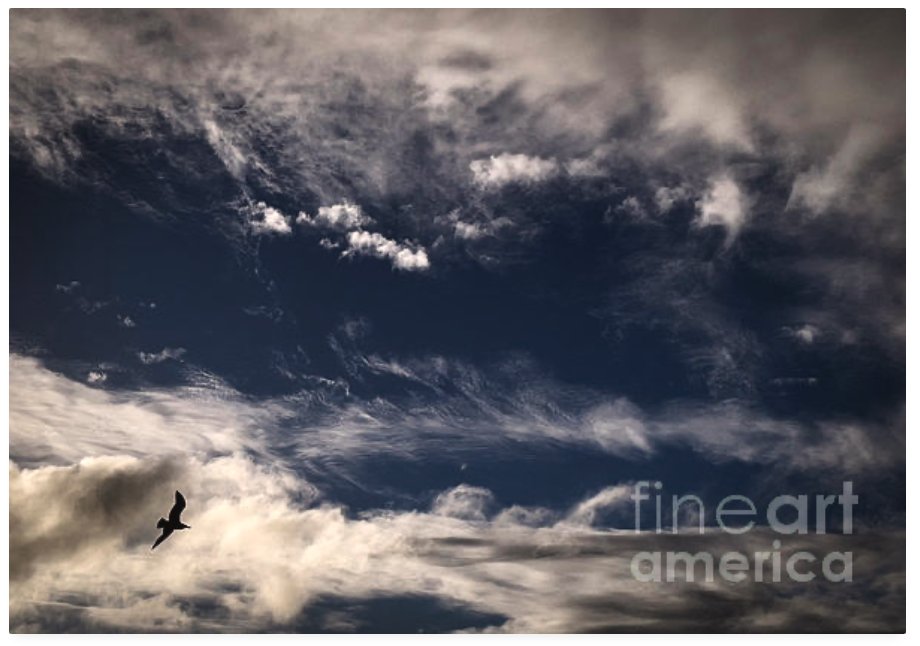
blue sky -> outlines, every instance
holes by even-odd
[[[659,630],[898,630],[903,624],[905,333],[904,12],[234,12],[16,12],[11,13],[10,98],[11,560],[11,625],[14,630],[586,631]],[[713,505],[731,493],[764,503],[777,495],[835,493],[850,479],[860,496],[857,537],[808,536],[826,551],[854,541],[866,555],[850,588],[684,588],[671,605],[629,579],[627,556],[660,537],[623,537],[635,522],[624,492],[638,480],[661,480],[666,494],[694,493]],[[190,532],[172,537],[155,555],[172,563],[173,581],[154,572],[148,537],[177,487],[187,495]],[[74,509],[107,528],[74,535]],[[41,523],[34,508],[39,499],[58,500]]]

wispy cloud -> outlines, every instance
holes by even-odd
[[[78,461],[81,457],[123,453],[130,455],[169,455],[178,446],[205,451],[249,450],[260,455],[274,455],[275,443],[286,448],[275,460],[301,460],[316,467],[339,458],[390,455],[412,460],[447,451],[461,456],[472,450],[499,449],[509,440],[532,446],[564,445],[588,448],[631,459],[646,458],[668,445],[689,447],[714,460],[731,459],[801,471],[830,469],[858,473],[902,462],[896,426],[872,425],[846,420],[820,420],[810,423],[768,416],[740,402],[726,401],[717,405],[677,402],[654,412],[644,411],[627,400],[557,382],[521,364],[514,383],[442,357],[398,361],[355,357],[356,364],[369,371],[381,371],[430,389],[432,402],[421,407],[411,401],[326,397],[325,390],[254,402],[225,386],[128,393],[96,389],[48,371],[35,360],[14,355],[11,360],[11,458],[27,464],[39,459]]]
[[[186,351],[184,348],[176,348],[166,347],[158,352],[139,352],[137,356],[144,364],[149,365],[161,363],[168,360],[179,360],[185,355]]]

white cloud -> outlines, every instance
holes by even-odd
[[[38,461],[58,463],[74,463],[88,456],[122,455],[137,456],[165,456],[178,453],[207,455],[240,451],[256,454],[265,453],[257,439],[258,428],[269,426],[280,412],[274,402],[264,402],[259,406],[248,405],[240,395],[212,380],[207,386],[136,392],[117,392],[94,388],[46,369],[35,359],[13,354],[10,358],[10,457],[19,464],[32,464]]]
[[[753,145],[743,115],[743,107],[739,103],[739,99],[730,89],[708,74],[699,72],[690,72],[668,76],[660,81],[661,98],[664,115],[658,127],[663,131],[671,131],[686,135],[702,134],[715,144],[722,146],[731,146],[746,151],[753,150]]]
[[[454,223],[454,232],[456,237],[465,240],[473,240],[481,238],[487,235],[486,228],[481,224],[469,222],[458,221]]]
[[[99,384],[104,383],[107,379],[107,374],[103,371],[90,371],[87,375],[87,382],[91,384]]]
[[[502,228],[514,226],[512,220],[506,217],[483,218],[473,221],[462,219],[460,209],[455,209],[445,215],[439,216],[434,220],[436,224],[448,227],[452,232],[455,238],[467,241],[471,241],[494,235]]]
[[[474,183],[485,189],[499,188],[509,183],[534,183],[546,180],[558,172],[558,165],[555,159],[546,159],[520,154],[503,153],[486,159],[473,160],[468,167],[472,171]]]
[[[345,203],[320,207],[316,215],[311,216],[303,212],[299,213],[296,220],[297,224],[342,231],[350,230],[373,224],[374,220],[368,216],[364,214],[360,205]]]
[[[427,270],[430,266],[428,256],[424,248],[419,247],[414,248],[387,238],[376,232],[372,233],[364,231],[350,231],[347,236],[348,248],[342,255],[347,256],[355,254],[368,255],[376,257],[389,259],[395,268],[410,271],[420,271]]]
[[[706,192],[701,200],[697,203],[698,215],[696,222],[698,226],[721,226],[725,228],[727,233],[727,243],[734,241],[744,224],[748,216],[748,200],[737,183],[730,176],[722,175],[712,179]]]
[[[127,328],[131,328],[136,327],[135,321],[128,315],[117,315],[117,319],[120,326]]]
[[[488,512],[495,503],[493,493],[487,489],[466,484],[462,484],[438,494],[432,506],[432,512],[438,515],[467,520],[485,520]]]
[[[618,455],[647,454],[652,452],[652,441],[640,410],[623,397],[610,402],[605,402],[598,405],[585,414],[583,420],[583,428],[594,441],[606,450]]]
[[[788,327],[783,330],[790,336],[807,345],[814,343],[821,334],[821,330],[817,326],[810,324],[806,324],[796,327]]]
[[[615,210],[619,213],[622,213],[632,218],[639,219],[645,218],[647,214],[639,199],[635,196],[629,196],[620,203]]]
[[[161,363],[168,360],[178,360],[182,358],[187,351],[183,348],[174,348],[166,347],[159,352],[153,353],[143,352],[139,352],[138,356],[142,363],[149,365]]]
[[[408,367],[417,381],[435,378],[481,403],[471,410],[458,399],[447,402],[448,410],[429,409],[388,417],[395,407],[352,401],[325,418],[297,419],[316,397],[253,401],[214,381],[197,387],[129,392],[100,390],[49,371],[33,358],[10,356],[10,616],[15,632],[70,626],[93,630],[265,630],[297,622],[303,608],[321,598],[428,595],[475,610],[500,614],[500,630],[536,632],[648,627],[649,616],[669,617],[686,603],[686,618],[699,618],[694,588],[637,587],[629,574],[629,560],[637,552],[656,548],[655,535],[632,533],[627,484],[615,484],[574,504],[566,515],[539,507],[499,506],[488,488],[464,484],[438,493],[430,510],[367,510],[355,519],[325,498],[303,473],[328,460],[339,469],[353,457],[391,454],[410,460],[426,442],[437,452],[517,442],[599,442],[616,454],[627,455],[645,442],[677,443],[713,456],[805,469],[876,468],[903,453],[903,447],[881,447],[881,435],[850,424],[808,428],[760,417],[740,406],[673,409],[653,418],[624,402],[583,415],[547,416],[562,388],[553,382],[522,393],[502,393],[500,406],[491,398],[497,388],[482,375],[440,358]],[[176,488],[189,499],[184,519],[193,529],[173,536],[152,555],[149,547],[156,535],[155,520],[167,510]],[[904,538],[885,534],[868,536],[860,547],[873,563],[903,560],[894,550]],[[838,550],[834,535],[784,538],[784,549]],[[643,611],[639,614],[585,611],[610,598],[628,599]],[[719,587],[724,603],[736,598],[740,617],[756,622],[761,615],[746,616],[748,587]],[[797,598],[773,607],[772,622],[793,622],[807,601]],[[849,606],[848,621],[885,623],[874,604]],[[723,535],[707,536],[695,549],[727,550]],[[740,547],[750,551],[770,538],[751,534]],[[290,463],[270,447],[277,436]],[[611,520],[628,531],[599,529]]]
[[[78,281],[70,281],[69,283],[63,284],[56,284],[55,289],[59,292],[63,293],[70,294],[77,290],[82,284]]]
[[[632,507],[633,502],[629,499],[633,489],[629,484],[621,484],[616,486],[606,487],[596,494],[578,503],[567,516],[564,522],[578,525],[593,526],[604,512],[617,511],[621,510],[625,507]]]
[[[231,141],[231,136],[227,131],[220,128],[216,122],[206,117],[202,123],[206,138],[211,147],[233,177],[239,180],[243,179],[247,165],[247,157],[238,146]]]
[[[655,190],[655,202],[658,208],[659,214],[664,214],[668,212],[673,208],[675,204],[688,199],[689,195],[689,190],[685,187],[681,185],[672,187],[660,187]]]
[[[576,158],[565,162],[564,166],[566,171],[570,176],[577,177],[593,178],[606,176],[607,172],[599,165],[598,160],[594,157],[587,157],[585,158]]]
[[[856,176],[863,168],[867,160],[880,146],[879,133],[874,129],[864,127],[851,130],[846,139],[836,153],[822,166],[817,165],[796,177],[786,208],[804,208],[816,215],[820,215],[834,207],[844,207],[857,190],[866,191],[867,185],[856,186]]]
[[[303,609],[324,598],[367,599],[405,595],[433,597],[471,610],[498,615],[494,630],[514,632],[582,632],[653,629],[678,623],[702,630],[723,625],[728,612],[733,625],[792,630],[805,618],[812,629],[820,619],[844,630],[891,629],[892,616],[879,612],[878,595],[903,595],[903,577],[889,575],[903,569],[903,532],[868,532],[857,543],[863,567],[859,580],[873,587],[869,600],[858,586],[837,586],[816,600],[808,595],[814,588],[790,582],[740,585],[717,578],[709,584],[637,585],[629,570],[636,552],[674,549],[674,538],[643,532],[592,529],[598,513],[622,505],[628,486],[615,485],[576,505],[569,522],[547,525],[553,516],[545,510],[511,507],[492,515],[473,503],[470,518],[417,511],[370,511],[353,520],[338,506],[321,503],[321,492],[289,471],[262,465],[238,454],[206,459],[192,456],[153,460],[118,455],[83,459],[71,466],[10,467],[10,619],[13,632],[62,629],[100,631],[256,631],[301,626]],[[758,529],[734,538],[709,527],[705,536],[685,536],[680,545],[691,552],[710,551],[716,560],[723,552],[768,549],[774,534]],[[181,489],[189,502],[182,518],[192,529],[176,533],[153,553],[149,547],[157,533],[155,521],[170,505],[174,488]],[[853,543],[854,538],[830,534],[783,537],[783,562],[793,552],[806,550],[820,555]],[[490,500],[490,491],[471,487],[475,500]],[[719,600],[715,616],[699,600]],[[843,603],[848,609],[844,617],[835,610]],[[449,499],[459,488],[441,494]],[[345,631],[361,627],[345,623]]]
[[[277,209],[268,205],[263,202],[258,202],[251,210],[249,223],[252,230],[255,234],[262,235],[269,235],[273,234],[282,235],[287,235],[291,234],[290,218],[286,216]]]
[[[784,466],[791,469],[843,468],[854,472],[893,464],[901,460],[894,428],[869,426],[835,420],[810,424],[767,417],[735,401],[703,406],[673,405],[651,415],[622,398],[610,398],[587,392],[574,393],[578,400],[590,404],[571,408],[562,398],[572,387],[520,369],[525,386],[497,383],[470,366],[438,356],[424,361],[360,358],[354,363],[370,371],[411,379],[443,394],[437,404],[404,408],[397,402],[351,400],[340,405],[322,404],[324,388],[281,399],[250,400],[210,378],[197,387],[131,393],[100,390],[51,372],[34,359],[10,355],[10,453],[14,460],[29,462],[38,456],[73,461],[85,456],[119,453],[131,455],[167,455],[176,451],[246,450],[264,456],[283,425],[286,452],[302,463],[318,463],[338,455],[344,465],[356,455],[421,456],[449,451],[502,446],[510,440],[537,445],[552,443],[598,449],[613,455],[636,458],[673,445],[688,446],[710,457]],[[446,395],[445,387],[459,394]]]

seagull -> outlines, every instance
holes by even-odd
[[[180,521],[181,512],[185,509],[186,505],[185,497],[177,490],[175,493],[175,503],[170,511],[168,520],[161,517],[157,524],[157,528],[162,528],[162,533],[152,545],[151,550],[155,549],[158,545],[168,538],[175,530],[180,530],[189,529],[190,527]]]

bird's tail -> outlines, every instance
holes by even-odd
[[[167,520],[161,517],[158,521],[157,526],[157,528],[163,528],[167,526],[168,522]]]

